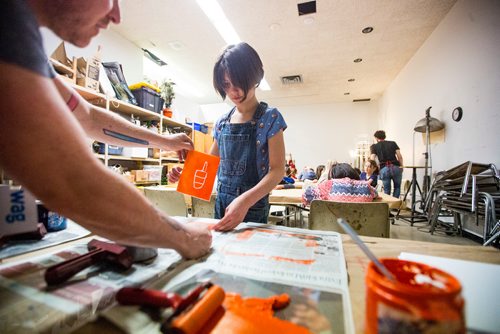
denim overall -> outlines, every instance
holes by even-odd
[[[257,152],[256,137],[256,126],[257,122],[264,112],[259,104],[251,122],[250,121],[242,124],[231,124],[230,119],[235,110],[234,108],[222,122],[222,127],[218,142],[219,154],[221,160],[218,172],[218,177],[217,196],[215,208],[215,218],[219,219],[224,216],[226,207],[237,197],[248,190],[254,187],[260,180],[258,175],[256,157]],[[267,195],[250,208],[243,221],[246,222],[267,223],[267,219],[269,211],[268,195]]]

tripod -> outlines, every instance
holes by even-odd
[[[401,209],[401,205],[396,214],[396,219],[401,219],[410,222],[411,226],[417,221],[427,221],[427,217],[422,213],[416,212],[416,204],[419,202],[416,200],[417,188],[421,198],[420,202],[423,204],[424,195],[418,183],[417,176],[417,169],[422,168],[428,169],[426,166],[405,166],[402,168],[412,168],[412,177],[411,181],[410,186],[406,191],[403,200],[404,204],[411,190],[411,212],[410,216],[400,216]]]

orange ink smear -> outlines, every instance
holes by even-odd
[[[314,240],[307,240],[305,246],[308,247],[317,247],[318,245],[318,243]]]
[[[217,334],[236,333],[243,334],[258,333],[262,334],[267,333],[279,333],[302,334],[310,333],[310,331],[304,327],[295,324],[291,322],[274,317],[274,311],[284,308],[290,304],[290,297],[286,294],[264,298],[242,298],[241,295],[234,293],[226,293],[223,305],[225,309],[224,315],[211,332]]]
[[[247,229],[242,232],[238,234],[237,233],[236,239],[239,240],[247,240],[251,238],[255,233],[255,230]]]
[[[313,264],[315,261],[314,259],[304,260],[295,259],[283,257],[275,256],[274,256],[270,258],[272,260],[289,262],[296,263],[300,264],[309,265]]]

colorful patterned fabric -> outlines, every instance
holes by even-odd
[[[353,180],[347,177],[342,179],[331,179],[318,184],[313,184],[306,187],[303,192],[302,201],[304,205],[308,206],[315,199],[336,201],[339,202],[372,202],[374,198],[378,197],[377,191],[369,185],[369,181]]]

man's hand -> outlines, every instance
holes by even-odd
[[[184,161],[188,151],[195,149],[191,138],[184,133],[177,133],[179,134],[174,134],[167,136],[168,142],[166,150],[173,151],[177,151],[178,156],[180,162]]]
[[[168,182],[171,183],[175,183],[179,181],[182,172],[182,168],[180,167],[174,167],[168,174]]]
[[[248,212],[249,208],[244,202],[241,196],[232,201],[226,208],[224,217],[212,228],[217,231],[229,231],[233,229],[242,222]]]
[[[198,258],[208,253],[210,249],[212,241],[212,237],[211,232],[209,228],[212,224],[200,222],[192,222],[190,223],[183,224],[183,227],[187,233],[187,241],[179,252],[184,258],[191,259]]]

